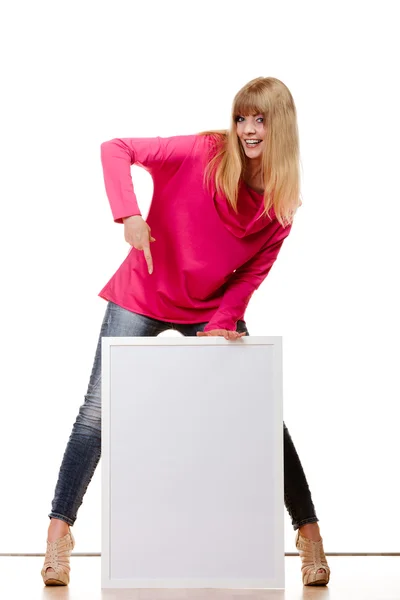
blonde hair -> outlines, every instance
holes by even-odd
[[[211,135],[214,139],[214,154],[207,164],[204,176],[207,187],[213,177],[217,192],[225,196],[237,214],[238,186],[246,166],[246,156],[236,132],[236,120],[238,116],[263,114],[266,132],[261,171],[264,190],[264,210],[261,216],[268,216],[272,206],[278,220],[284,227],[292,223],[295,212],[302,203],[300,197],[300,158],[296,108],[290,91],[280,80],[271,77],[265,78],[259,77],[246,84],[236,95],[233,101],[230,130],[208,131],[202,132],[198,135]]]

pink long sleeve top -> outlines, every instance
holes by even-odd
[[[203,331],[218,329],[236,330],[237,321],[243,319],[251,296],[267,276],[292,226],[282,227],[271,210],[271,217],[259,218],[263,210],[263,196],[241,182],[239,187],[238,214],[234,212],[225,197],[216,193],[215,184],[209,192],[203,182],[204,169],[215,148],[215,137],[207,135],[188,135],[165,138],[132,138],[114,139],[101,144],[101,155],[106,191],[115,223],[122,223],[125,217],[141,214],[135,195],[130,168],[134,164],[144,168],[151,174],[154,184],[154,192],[146,221],[151,228],[151,233],[157,240],[150,245],[154,267],[153,273],[149,275],[144,253],[132,247],[124,261],[98,295],[103,298],[131,311],[170,323],[207,323]]]

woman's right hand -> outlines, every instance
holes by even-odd
[[[150,275],[153,271],[153,262],[150,247],[150,243],[156,241],[151,235],[151,229],[149,226],[140,215],[135,215],[123,219],[125,240],[137,250],[143,250],[149,273]]]

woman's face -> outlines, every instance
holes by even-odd
[[[262,114],[256,115],[237,116],[236,120],[236,131],[246,155],[250,159],[256,159],[262,157],[265,134],[264,119]]]

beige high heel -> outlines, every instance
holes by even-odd
[[[297,531],[295,542],[302,561],[302,569],[303,585],[307,586],[314,585],[327,585],[330,578],[330,569],[327,562],[323,547],[322,538],[318,543],[302,536],[299,530]],[[324,572],[318,573],[319,569],[324,569]]]
[[[69,581],[70,567],[70,555],[75,545],[75,541],[71,532],[69,531],[66,535],[53,542],[47,541],[47,549],[44,564],[41,573],[45,585],[68,585]],[[50,567],[53,571],[46,572],[46,569]]]

